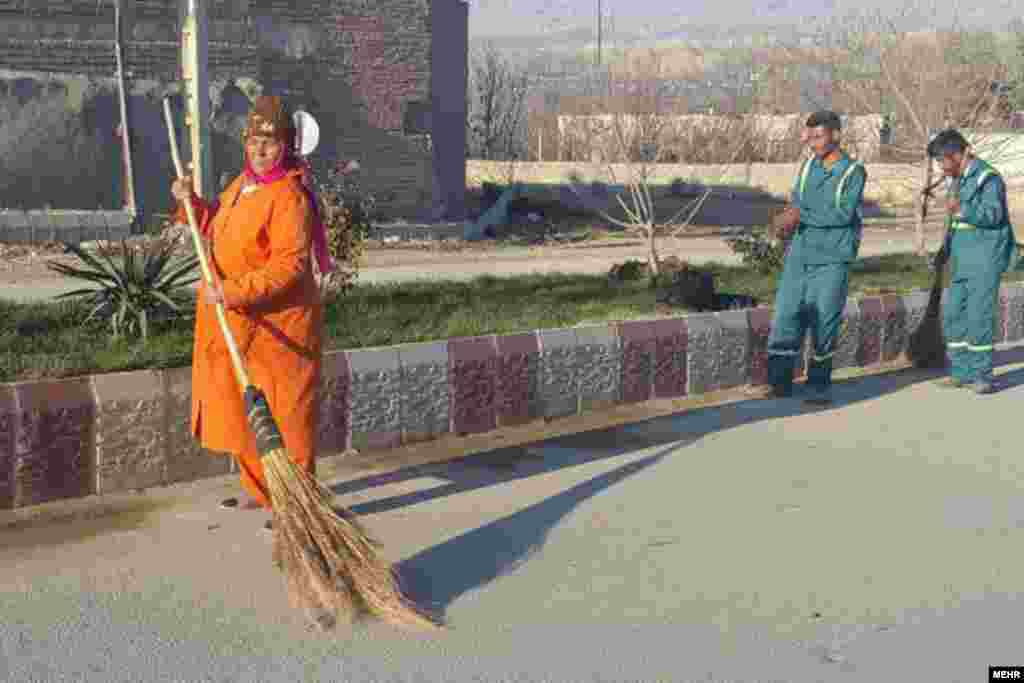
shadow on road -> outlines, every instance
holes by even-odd
[[[425,550],[399,564],[397,571],[407,596],[434,618],[443,623],[448,608],[458,597],[515,570],[543,546],[551,530],[581,503],[630,476],[653,465],[677,448],[669,447],[658,453],[627,464],[574,486],[567,490],[520,511],[489,523]]]
[[[832,405],[821,409],[804,405],[798,393],[792,398],[776,400],[743,400],[725,405],[695,409],[623,426],[566,435],[523,446],[500,448],[441,463],[416,466],[338,483],[330,488],[339,495],[426,477],[445,479],[448,483],[434,488],[392,496],[354,505],[349,509],[358,516],[389,511],[498,484],[624,456],[644,448],[664,448],[653,455],[634,461],[580,484],[514,514],[484,525],[424,551],[401,563],[397,569],[411,597],[441,620],[449,605],[460,596],[501,576],[526,561],[544,542],[553,527],[583,501],[672,454],[694,444],[708,434],[761,421],[837,409],[897,392],[912,385],[940,378],[945,371],[909,369],[868,377],[835,381]],[[1024,347],[996,353],[996,366],[1024,362]],[[1024,369],[1003,375],[1007,387],[1024,384]]]
[[[996,368],[1003,366],[1024,363],[1024,346],[995,352],[993,363]],[[999,390],[1003,391],[1024,385],[1024,368],[1007,372],[998,377],[997,385]]]

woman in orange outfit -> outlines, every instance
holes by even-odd
[[[241,483],[252,499],[243,507],[254,509],[271,507],[253,432],[248,425],[242,395],[215,311],[215,302],[223,302],[227,319],[253,384],[262,389],[282,434],[288,455],[313,475],[317,437],[322,340],[322,316],[319,290],[315,280],[311,256],[315,250],[322,272],[332,269],[314,196],[304,183],[304,164],[295,154],[295,123],[278,97],[259,97],[254,104],[244,133],[245,169],[212,204],[193,194],[191,177],[175,180],[171,190],[178,202],[177,220],[187,222],[183,201],[190,201],[206,243],[206,252],[216,281],[213,289],[202,283],[197,300],[192,386],[192,433],[206,449],[233,455],[239,463]],[[237,502],[230,498],[223,505],[233,507]]]

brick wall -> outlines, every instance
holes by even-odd
[[[355,0],[313,0],[299,3],[270,0],[228,0],[209,3],[209,67],[215,107],[214,163],[216,174],[237,172],[242,162],[237,133],[244,111],[220,109],[222,92],[248,79],[257,82],[264,93],[285,95],[315,115],[322,129],[318,159],[353,158],[361,160],[366,185],[376,193],[381,207],[392,216],[423,218],[444,193],[434,191],[433,153],[429,141],[431,116],[413,116],[419,111],[450,107],[450,103],[432,103],[432,21],[430,0],[380,0],[371,4]],[[110,3],[40,0],[29,3],[0,0],[0,82],[54,79],[80,83],[86,77],[85,98],[103,100],[91,122],[107,145],[119,145],[114,132],[117,120],[113,32],[114,11]],[[178,0],[125,0],[125,68],[129,78],[136,178],[142,178],[143,209],[158,211],[169,209],[170,163],[159,98],[179,76],[178,27],[180,19]],[[458,195],[465,181],[450,169],[435,180]],[[121,180],[101,171],[91,182],[119,184]],[[456,45],[467,41],[464,31],[444,37]],[[182,154],[188,154],[185,136],[181,134]],[[464,84],[447,90],[464,94]]]

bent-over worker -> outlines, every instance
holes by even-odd
[[[1006,187],[1002,178],[992,166],[970,153],[968,141],[957,130],[949,129],[939,133],[928,145],[929,156],[940,161],[943,173],[952,184],[946,207],[950,219],[949,226],[940,255],[940,261],[948,257],[951,269],[949,297],[943,313],[943,330],[951,363],[950,375],[940,382],[943,386],[956,388],[970,385],[979,395],[993,392],[993,343],[995,311],[1001,274],[1008,268],[1016,242],[1007,207]]]

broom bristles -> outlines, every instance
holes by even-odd
[[[908,345],[908,355],[914,366],[923,369],[931,369],[944,368],[946,364],[946,351],[941,322],[938,315],[927,315],[918,328],[911,336]]]
[[[328,628],[341,615],[369,614],[402,626],[436,629],[438,625],[418,610],[402,593],[391,565],[380,556],[377,543],[347,510],[336,511],[331,502],[333,495],[315,478],[294,464],[284,449],[274,449],[261,458],[274,512],[274,560],[287,577],[289,596],[293,606],[304,610],[319,627]]]
[[[945,368],[947,363],[945,341],[941,319],[942,273],[941,268],[936,274],[930,294],[929,301],[925,314],[919,326],[910,336],[908,342],[908,356],[915,367],[925,369]]]

